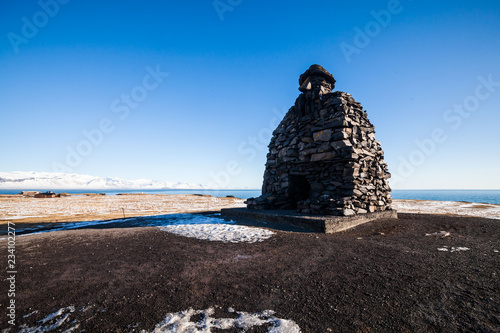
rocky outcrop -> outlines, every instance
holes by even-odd
[[[247,204],[249,209],[295,209],[303,213],[351,216],[351,215],[388,210],[391,204],[390,189],[387,180],[390,176],[380,142],[375,139],[375,130],[362,107],[350,94],[342,92],[331,92],[335,85],[335,80],[331,74],[319,65],[313,65],[298,79],[301,93],[275,131],[269,145],[261,197],[248,199]]]

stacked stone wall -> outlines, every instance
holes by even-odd
[[[300,80],[302,93],[274,132],[269,147],[261,197],[248,199],[248,209],[281,209],[294,208],[304,213],[339,215],[347,216],[391,209],[390,189],[387,180],[390,176],[380,142],[375,139],[375,130],[362,107],[350,94],[342,92],[329,92],[334,85],[335,80],[325,80],[326,75],[303,74]],[[309,87],[304,87],[304,83],[313,82]],[[318,66],[329,75],[322,67]]]

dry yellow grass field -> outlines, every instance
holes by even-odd
[[[20,195],[0,195],[0,225],[5,224],[9,221],[23,223],[64,222],[104,220],[117,219],[125,217],[146,216],[186,213],[219,211],[224,208],[246,207],[243,199],[228,197],[215,197],[207,195],[201,195],[181,194],[177,195],[155,194],[141,194],[107,195],[83,194],[50,198],[42,198],[24,197]],[[456,215],[500,219],[500,205],[459,202],[414,200],[393,200],[393,208],[402,213],[437,214]]]
[[[52,198],[42,198],[24,197],[20,195],[8,195],[0,196],[0,224],[4,224],[9,221],[23,223],[57,222],[103,220],[116,219],[126,217],[158,215],[212,211],[218,211],[223,208],[244,207],[243,200],[236,198],[216,197],[204,195],[190,195],[136,194],[129,194],[125,195],[97,196],[80,195]]]

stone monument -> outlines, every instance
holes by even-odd
[[[336,82],[332,75],[320,65],[313,65],[298,78],[301,93],[274,132],[269,147],[261,197],[247,199],[248,208],[261,210],[276,209],[296,209],[299,213],[349,216],[390,210],[391,199],[389,186],[387,180],[390,176],[380,142],[376,141],[374,127],[360,104],[354,100],[350,94],[342,92],[332,92]]]

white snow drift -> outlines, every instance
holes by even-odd
[[[449,248],[448,246],[445,246],[441,248],[436,249],[441,252],[455,252],[466,251],[470,250],[470,248],[464,247],[453,247]]]
[[[228,224],[181,224],[179,225],[174,225],[158,226],[160,230],[187,237],[213,241],[220,241],[228,243],[233,243],[246,242],[250,243],[261,242],[271,237],[274,233],[270,230],[259,228]]]
[[[70,322],[70,316],[75,312],[75,308],[73,305],[68,307],[62,308],[48,315],[43,319],[38,322],[39,326],[29,327],[25,325],[20,325],[18,333],[41,333],[54,331],[58,331],[65,322]],[[72,327],[68,328],[63,332],[72,332],[77,329],[80,325],[75,321],[71,321]]]
[[[230,308],[228,311],[236,314],[237,318],[213,318],[214,310],[212,307],[205,310],[196,310],[190,309],[175,313],[169,313],[150,331],[142,330],[141,333],[159,333],[163,332],[182,333],[210,333],[216,329],[236,329],[240,332],[245,332],[252,328],[264,325],[268,325],[267,333],[301,333],[300,328],[296,323],[290,320],[278,318],[274,316],[275,312],[271,310],[266,310],[256,313],[240,312]],[[33,326],[29,327],[23,324],[18,327],[18,333],[75,332],[79,328],[83,313],[90,307],[84,307],[77,311],[73,305],[60,309],[48,315],[44,318],[40,320]],[[201,315],[201,319],[197,321],[192,321],[192,317],[196,315]]]
[[[414,200],[402,200],[394,199],[391,207],[401,213],[433,214],[442,214],[466,216],[487,218],[496,219],[500,219],[500,205],[480,203],[473,203],[449,201]]]
[[[245,332],[254,327],[258,327],[267,324],[271,324],[267,331],[269,333],[300,333],[300,327],[291,320],[282,319],[274,317],[274,311],[266,310],[259,313],[238,312],[231,309],[228,311],[238,313],[238,318],[222,318],[218,319],[210,316],[214,313],[213,307],[205,310],[196,310],[190,309],[180,312],[167,314],[161,322],[157,324],[151,333],[173,332],[178,333],[211,333],[213,329],[220,329],[225,330],[235,328]],[[190,319],[195,315],[201,315],[201,319],[195,322]],[[141,333],[149,333],[143,330]]]

